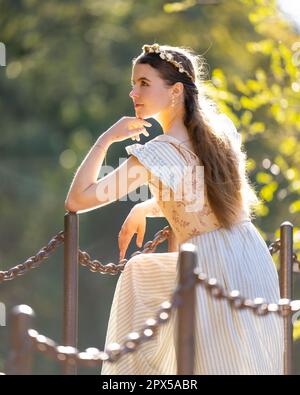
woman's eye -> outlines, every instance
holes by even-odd
[[[146,84],[143,86],[148,86],[148,84],[144,81],[142,81],[141,84]],[[134,84],[131,84],[132,89],[134,86]]]

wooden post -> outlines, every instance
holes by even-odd
[[[292,291],[293,255],[293,226],[290,222],[286,221],[281,224],[280,229],[280,288],[281,298],[286,298],[292,300],[293,290]],[[293,330],[292,317],[288,316],[283,318],[284,322],[284,374],[288,375],[292,374],[292,359],[293,337]]]
[[[177,345],[178,349],[177,358],[177,375],[192,375],[194,371],[194,361],[195,353],[194,349],[195,345],[194,343],[195,319],[195,303],[196,283],[195,281],[191,282],[196,264],[197,255],[195,246],[191,243],[184,243],[180,245],[179,260],[179,272],[180,278],[179,282],[180,290],[182,286],[183,288],[181,291],[181,302],[178,308],[178,329]]]
[[[30,306],[24,305],[18,305],[13,308],[10,317],[10,323],[11,327],[10,334],[10,348],[8,361],[6,367],[7,374],[12,375],[28,375],[32,374],[32,342],[28,335],[28,330],[32,328],[34,313]]]
[[[78,334],[78,261],[79,239],[79,225],[78,214],[66,212],[64,219],[64,317],[63,344],[66,346],[71,346],[77,348]],[[67,375],[72,375],[77,374],[77,367],[71,365],[66,362],[64,365],[63,373]]]

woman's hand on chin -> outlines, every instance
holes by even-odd
[[[116,142],[125,140],[131,138],[132,140],[137,139],[137,141],[141,141],[140,140],[139,134],[144,134],[145,136],[149,136],[149,132],[144,127],[147,126],[149,127],[153,125],[141,118],[134,117],[124,116],[107,130],[104,134],[105,136],[109,137],[110,141]]]

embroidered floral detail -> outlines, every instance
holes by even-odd
[[[152,194],[156,199],[166,218],[169,222],[179,242],[212,230],[219,228],[220,226],[208,202],[206,187],[204,181],[200,192],[203,193],[202,205],[199,209],[192,211],[186,209],[193,201],[197,202],[198,196],[194,191],[198,191],[197,186],[199,175],[195,169],[197,167],[192,154],[188,150],[179,148],[177,144],[169,139],[163,140],[165,136],[161,136],[161,140],[155,138],[144,145],[138,144],[133,144],[126,147],[127,153],[133,153],[147,168],[151,170],[152,176],[149,182],[149,187]],[[187,199],[185,192],[181,197],[175,193],[179,191],[182,185],[187,186],[187,191],[192,193],[192,199]],[[184,169],[190,165],[193,171],[187,177]],[[180,164],[178,171],[172,172],[172,167],[177,164]],[[158,149],[162,143],[166,145],[166,150]],[[168,192],[169,199],[164,199],[164,192]],[[188,180],[186,185],[180,182],[183,179]],[[169,155],[162,155],[165,151],[171,154]]]
[[[194,237],[192,236],[196,236],[202,232],[198,229],[197,228],[193,228],[188,234],[189,238]]]
[[[177,211],[173,209],[172,212],[172,217],[175,223],[179,224],[180,226],[184,228],[188,226],[189,224],[190,226],[190,222],[186,221],[185,220],[180,218],[178,212],[175,212]]]
[[[201,216],[207,216],[213,214],[213,212],[211,208],[208,204],[209,203],[205,202],[204,207],[201,211],[201,213],[200,211]]]

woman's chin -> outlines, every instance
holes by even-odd
[[[144,106],[139,107],[135,108],[135,113],[137,118],[147,119],[148,118],[155,118],[159,113],[160,112],[156,113],[147,111]]]
[[[135,108],[135,113],[137,117],[140,117],[144,119],[144,118],[149,117],[149,116],[146,111],[143,110],[143,106]]]
[[[149,118],[151,118],[155,116],[155,114],[151,112],[151,113],[147,111],[145,111],[143,107],[139,107],[141,108],[136,108],[135,111],[137,117],[140,117],[144,119]]]
[[[135,107],[135,112],[137,113],[141,113],[143,109],[144,106],[137,106],[139,107]]]

